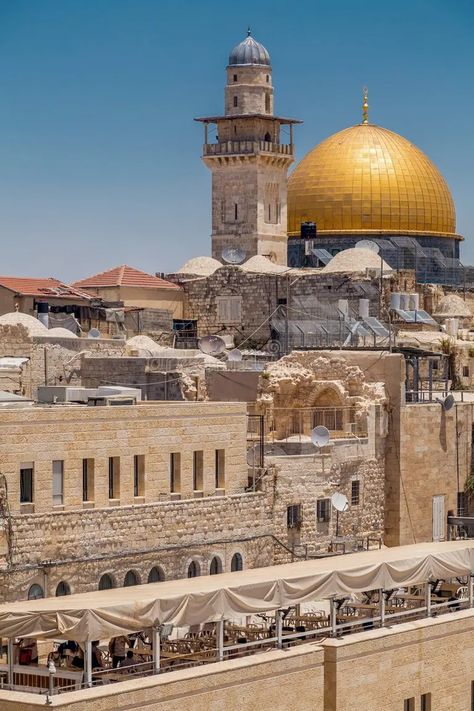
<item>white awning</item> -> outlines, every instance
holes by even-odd
[[[318,599],[375,589],[391,589],[435,579],[445,579],[474,573],[474,540],[428,543],[376,550],[244,571],[185,579],[58,597],[4,604],[0,606],[0,638],[24,637],[73,639],[79,641],[109,638],[166,623],[178,625],[192,625],[261,612]]]

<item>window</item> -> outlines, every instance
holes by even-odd
[[[236,107],[238,106],[238,98],[239,97],[235,96],[233,98],[233,106]]]
[[[295,504],[287,507],[287,528],[300,528],[302,523],[302,509],[301,504]]]
[[[63,460],[54,460],[52,463],[53,485],[53,505],[63,505],[64,485],[64,464]]]
[[[180,493],[181,484],[180,480],[181,476],[181,460],[180,453],[170,453],[170,493]]]
[[[70,586],[67,582],[61,581],[58,585],[56,589],[56,593],[55,593],[57,597],[62,596],[66,596],[71,594]]]
[[[230,325],[231,324],[241,324],[242,318],[242,296],[222,296],[216,298],[217,312],[217,319],[219,323]]]
[[[235,74],[233,76],[233,81],[236,82],[238,81],[238,76],[239,75]]]
[[[236,203],[234,203],[234,218],[236,222],[238,219],[238,204]]]
[[[270,78],[268,74],[266,76],[266,82],[269,83]]]
[[[265,112],[268,113],[269,113],[271,108],[270,103],[271,105],[270,95],[271,94],[267,93],[265,95]]]
[[[115,586],[114,581],[111,575],[107,574],[103,574],[105,575],[102,575],[99,581],[98,589],[100,590],[104,590],[113,589]]]
[[[431,711],[431,693],[426,693],[421,695],[421,702],[420,711]]]
[[[134,497],[140,497],[144,496],[145,484],[145,459],[144,455],[134,455],[134,459],[133,463],[134,469]]]
[[[404,711],[415,711],[415,699],[413,698],[409,698],[404,700]]]
[[[235,553],[232,558],[231,561],[231,572],[235,572],[243,570],[243,559],[241,554],[239,553]]]
[[[210,575],[213,575],[222,573],[222,562],[219,557],[216,556],[212,558],[210,566]]]
[[[203,487],[203,451],[193,451],[193,491],[202,491]]]
[[[38,584],[34,584],[29,588],[28,595],[28,600],[34,600],[44,598],[44,593],[42,587]]]
[[[225,449],[219,449],[215,451],[215,489],[225,489]]]
[[[124,587],[135,586],[140,584],[140,581],[138,575],[133,571],[128,571],[125,576],[124,581]]]
[[[82,477],[83,499],[85,502],[94,500],[94,459],[82,459]]]
[[[469,377],[469,366],[463,366],[463,377]]]
[[[33,503],[33,480],[34,466],[33,462],[29,462],[20,464],[20,503]]]
[[[360,481],[358,480],[353,480],[351,484],[351,502],[352,506],[356,506],[359,505],[360,501]]]
[[[317,523],[329,522],[330,518],[330,499],[317,499]]]
[[[269,203],[268,208],[268,222],[271,222],[271,206]]]
[[[120,498],[120,457],[109,457],[108,472],[108,477],[109,499],[111,500]]]
[[[192,578],[197,577],[200,575],[200,568],[199,564],[195,561],[192,561],[189,565],[187,575],[188,578]]]
[[[474,711],[474,681],[471,681],[471,711]]]
[[[165,575],[161,567],[157,566],[154,566],[150,571],[148,577],[148,583],[163,582],[165,579]]]
[[[465,516],[467,507],[466,506],[466,495],[464,491],[462,491],[457,493],[457,516]]]

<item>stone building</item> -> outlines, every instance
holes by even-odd
[[[195,119],[204,124],[205,131],[202,159],[212,172],[212,256],[221,261],[224,248],[241,249],[247,257],[259,254],[264,255],[281,264],[287,264],[287,171],[294,159],[292,126],[299,121],[273,115],[272,71],[268,51],[252,38],[249,30],[249,36],[233,49],[228,59],[224,115]],[[281,127],[290,127],[290,138],[287,144],[281,142]],[[217,134],[214,143],[210,141],[209,128],[216,125]]]

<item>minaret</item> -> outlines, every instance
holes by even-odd
[[[195,119],[204,124],[205,134],[202,159],[212,172],[212,257],[222,261],[222,252],[227,247],[238,247],[244,250],[246,259],[257,254],[264,255],[280,264],[287,265],[287,171],[294,159],[293,124],[302,122],[273,115],[273,101],[272,73],[268,51],[251,36],[249,28],[248,36],[230,53],[225,91],[225,115]],[[289,126],[289,143],[281,143],[280,130],[282,126]],[[212,143],[209,130],[210,125],[216,125],[216,134]]]

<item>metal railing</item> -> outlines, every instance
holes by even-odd
[[[203,155],[207,156],[239,154],[247,154],[263,152],[274,153],[292,156],[294,152],[293,144],[281,144],[264,140],[256,141],[247,140],[241,141],[232,141],[228,141],[203,145]]]

